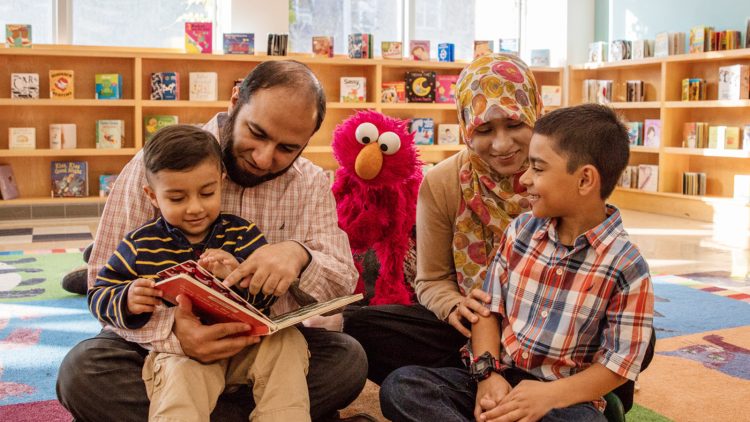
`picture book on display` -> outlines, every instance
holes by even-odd
[[[459,75],[436,75],[436,103],[448,103],[452,104],[455,103],[455,93],[457,80]]]
[[[373,58],[373,38],[372,34],[366,33],[354,33],[348,35],[348,54],[349,58]]]
[[[646,191],[655,192],[657,191],[658,183],[659,165],[647,165],[641,164],[637,166],[637,170],[638,176],[637,177],[638,189]]]
[[[212,53],[212,22],[185,22],[185,53]]]
[[[632,48],[631,55],[632,59],[642,59],[650,57],[653,57],[654,44],[654,40],[633,40],[632,43]]]
[[[314,303],[284,314],[273,317],[268,317],[254,307],[231,289],[225,286],[209,272],[191,260],[174,266],[162,271],[157,274],[159,279],[156,283],[155,287],[163,292],[162,299],[173,305],[177,304],[176,297],[181,294],[188,296],[197,315],[209,323],[240,322],[251,326],[251,334],[259,336],[272,334],[277,331],[297,324],[308,318],[330,312],[362,299],[362,294],[349,295],[323,302]]]
[[[367,81],[365,77],[341,77],[340,82],[340,102],[350,103],[363,102],[367,102],[366,89],[366,83]]]
[[[643,136],[643,145],[647,147],[659,147],[661,138],[661,121],[658,119],[644,119]]]
[[[540,67],[550,67],[550,49],[531,49],[531,66]]]
[[[9,164],[0,164],[0,197],[4,200],[8,200],[18,198],[19,194],[18,188],[15,179],[12,168]]]
[[[499,53],[506,53],[518,55],[519,53],[519,42],[517,38],[500,38],[498,43]]]
[[[223,50],[224,54],[254,54],[254,33],[225,33],[223,36]]]
[[[218,77],[216,72],[189,72],[189,101],[217,101],[218,97]]]
[[[719,67],[718,100],[738,100],[750,98],[750,66],[746,65],[738,64],[736,65]]]
[[[392,41],[385,41],[381,43],[381,52],[382,58],[387,59],[397,59],[399,60],[403,58],[402,42]]]
[[[607,56],[607,43],[603,41],[598,41],[589,44],[588,57],[588,62],[593,63],[599,63],[606,62]]]
[[[51,192],[53,197],[84,197],[88,196],[88,169],[87,162],[83,161],[51,161]]]
[[[49,135],[50,149],[74,149],[77,145],[77,131],[76,124],[68,123],[67,124],[62,123],[58,124],[49,124]]]
[[[494,46],[494,42],[491,40],[474,40],[474,58],[493,53]]]
[[[460,143],[459,126],[458,124],[438,124],[438,131],[437,144],[442,145],[457,145]]]
[[[267,39],[267,55],[272,56],[286,56],[288,48],[288,34],[277,34],[269,33]]]
[[[405,75],[406,90],[407,102],[428,103],[434,103],[436,97],[435,93],[436,89],[436,73],[433,71],[407,71]]]
[[[150,140],[153,136],[155,132],[164,127],[180,123],[177,115],[150,115],[144,117],[144,138],[146,142]]]
[[[439,43],[438,46],[438,60],[441,62],[455,62],[455,44],[451,43]]]
[[[39,75],[36,73],[11,73],[11,99],[39,99]]]
[[[125,124],[124,120],[113,120],[96,120],[96,148],[101,149],[117,149],[121,148],[125,140]]]
[[[312,50],[314,56],[323,57],[334,57],[334,38],[331,36],[314,36],[312,39]]]
[[[122,76],[119,74],[95,74],[95,99],[118,99],[122,98]]]
[[[14,128],[12,127],[8,129],[9,137],[9,149],[23,149],[25,150],[36,149],[36,129],[33,127],[20,127]]]
[[[6,24],[6,46],[12,48],[30,48],[32,45],[32,26],[28,24]]]
[[[50,99],[74,99],[74,70],[49,70],[50,84]]]
[[[643,145],[643,140],[642,136],[643,128],[643,122],[626,122],[625,124],[628,129],[629,142],[631,146],[639,146]]]
[[[434,145],[434,123],[432,118],[413,118],[411,121],[410,130],[414,135],[414,141],[416,145]]]
[[[405,82],[401,81],[394,82],[383,82],[381,85],[382,90],[381,97],[381,103],[402,103],[406,102],[405,93]]]
[[[150,100],[180,100],[180,92],[179,73],[175,72],[159,72],[151,74],[151,89]]]
[[[430,61],[430,40],[411,40],[409,47],[409,55],[411,59],[419,61]]]
[[[118,175],[114,174],[101,174],[99,177],[99,197],[107,197],[111,191],[115,181]]]
[[[541,85],[541,91],[542,103],[544,107],[555,106],[560,106],[562,101],[562,97],[561,88],[559,85]]]

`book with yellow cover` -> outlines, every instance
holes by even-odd
[[[74,70],[49,70],[50,84],[50,99],[74,99],[75,90],[74,89]]]

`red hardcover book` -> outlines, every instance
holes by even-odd
[[[156,288],[164,292],[162,299],[172,304],[177,305],[176,296],[183,294],[190,298],[194,312],[209,323],[236,322],[246,323],[252,327],[251,335],[268,335],[282,329],[297,324],[310,317],[326,313],[362,299],[362,294],[350,295],[323,302],[317,302],[287,313],[270,318],[264,315],[232,290],[226,287],[208,271],[199,266],[196,262],[191,260],[182,263],[162,271],[157,274],[160,280],[156,282]]]

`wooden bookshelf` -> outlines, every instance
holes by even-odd
[[[16,205],[40,205],[103,202],[98,196],[98,176],[107,173],[118,173],[143,145],[143,118],[150,115],[177,115],[181,123],[205,123],[216,113],[227,109],[234,81],[245,77],[258,63],[268,60],[295,59],[308,65],[320,79],[328,100],[326,117],[320,129],[313,137],[303,154],[325,169],[334,169],[337,165],[332,155],[331,136],[337,124],[360,109],[371,109],[398,118],[432,117],[436,126],[442,123],[457,123],[457,113],[454,104],[380,104],[382,81],[404,81],[404,72],[412,70],[431,70],[439,74],[459,74],[468,62],[418,62],[410,60],[351,59],[347,57],[321,58],[303,54],[293,54],[284,57],[257,55],[186,54],[179,50],[107,47],[35,45],[30,49],[0,49],[0,163],[12,164],[21,196],[18,200],[0,201],[0,207]],[[88,161],[89,198],[50,198],[50,162],[59,159]],[[125,140],[122,150],[100,150],[95,148],[95,121],[102,119],[120,119],[125,121]],[[150,101],[150,73],[164,71],[179,72],[181,101]],[[189,72],[216,72],[218,76],[218,102],[199,102],[186,100],[189,89]],[[75,73],[75,100],[53,100],[49,98],[49,71],[53,69],[72,69]],[[40,81],[40,100],[10,99],[10,73],[38,73]],[[94,77],[98,73],[120,73],[123,80],[123,100],[95,100]],[[70,150],[49,150],[49,127],[50,123],[76,123],[78,148]],[[345,76],[362,76],[367,78],[367,103],[339,103],[340,78]],[[9,150],[8,131],[9,127],[36,127],[37,150]],[[437,162],[463,149],[463,145],[449,145],[419,146],[422,161]],[[563,85],[563,68],[532,68],[539,85]]]
[[[569,67],[569,105],[582,103],[583,79],[613,79],[613,106],[629,121],[643,121],[647,119],[660,119],[662,123],[661,142],[659,148],[632,147],[630,165],[655,164],[659,166],[658,192],[646,192],[635,189],[617,188],[612,197],[614,203],[625,208],[711,221],[728,213],[743,220],[743,224],[750,222],[750,210],[747,203],[733,199],[734,174],[750,174],[750,151],[689,148],[682,148],[683,126],[685,122],[703,121],[713,125],[742,126],[750,124],[750,100],[718,101],[718,67],[739,64],[750,64],[750,49],[734,50],[622,61],[610,63],[589,63]],[[681,80],[690,77],[704,78],[708,84],[706,101],[681,101]],[[682,176],[683,172],[705,172],[707,177],[707,196],[682,195]],[[624,102],[626,80],[643,80],[645,84],[645,102]]]

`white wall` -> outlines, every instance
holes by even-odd
[[[288,1],[282,0],[231,0],[231,15],[228,19],[230,23],[227,32],[250,32],[255,34],[255,43],[256,49],[265,50],[265,43],[268,33],[289,33],[289,5]]]

